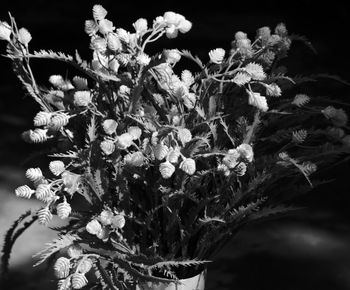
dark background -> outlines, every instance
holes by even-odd
[[[350,82],[349,37],[349,11],[345,6],[345,1],[328,1],[324,3],[316,1],[207,1],[189,1],[185,2],[173,1],[89,1],[53,1],[35,0],[29,1],[1,0],[0,20],[8,21],[7,10],[15,16],[18,26],[27,28],[34,38],[30,44],[32,50],[51,49],[73,54],[76,48],[83,58],[89,60],[92,52],[88,49],[89,39],[83,30],[85,20],[92,18],[91,9],[94,4],[102,4],[109,13],[107,18],[113,21],[115,26],[132,30],[132,23],[140,17],[146,18],[150,21],[166,11],[174,11],[182,14],[193,23],[193,28],[188,34],[180,34],[176,40],[164,39],[158,43],[159,47],[178,48],[186,48],[205,59],[209,50],[218,47],[229,49],[235,32],[241,30],[247,33],[250,38],[254,38],[256,29],[263,26],[273,27],[280,22],[286,23],[289,32],[306,36],[317,50],[318,54],[314,54],[300,42],[293,45],[287,63],[290,75],[326,72],[337,75]],[[323,173],[325,177],[335,178],[335,181],[314,190],[306,197],[295,200],[296,204],[304,205],[308,208],[292,217],[285,218],[278,222],[270,222],[261,226],[249,228],[224,250],[209,272],[209,289],[268,289],[272,290],[295,289],[350,289],[350,229],[349,214],[350,200],[348,190],[349,162]],[[30,98],[26,97],[11,69],[10,62],[4,58],[0,58],[0,171],[10,167],[22,170],[27,167],[28,156],[38,147],[29,146],[20,140],[21,132],[32,127],[32,118],[39,108]],[[350,87],[333,81],[313,84],[304,91],[308,94],[335,97],[349,103]],[[73,74],[65,66],[54,62],[34,62],[33,67],[39,81],[46,83],[51,74]],[[0,45],[1,54],[6,50],[3,41]],[[6,174],[0,174],[0,178],[6,181]],[[156,50],[157,46],[150,46],[151,51]],[[19,184],[13,184],[14,189]]]

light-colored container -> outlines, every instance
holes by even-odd
[[[167,284],[165,283],[147,283],[140,285],[136,285],[136,290],[204,290],[205,288],[206,270],[204,270],[204,271],[197,275],[193,277],[185,279],[181,279],[179,284],[171,283]]]

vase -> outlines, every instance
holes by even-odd
[[[204,290],[205,288],[206,270],[204,270],[196,276],[184,279],[180,279],[178,284],[172,283],[155,283],[151,282],[142,284],[136,286],[136,290]]]

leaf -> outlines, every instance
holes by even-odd
[[[231,142],[233,146],[235,146],[235,142],[234,138],[230,135],[228,126],[224,120],[222,119],[224,118],[220,118],[220,123],[222,126],[226,135],[229,139]]]
[[[34,257],[38,257],[39,259],[34,265],[34,267],[39,265],[41,264],[52,255],[61,250],[71,245],[76,241],[80,240],[80,237],[74,234],[64,234],[66,235],[61,235],[58,239],[54,239],[51,243],[47,243],[45,248],[34,255],[32,256]]]
[[[202,62],[199,58],[198,56],[193,56],[191,52],[187,50],[182,50],[181,53],[181,55],[188,58],[192,60],[196,63],[197,63],[200,68],[203,69],[205,68],[204,64]]]
[[[9,261],[13,246],[18,237],[27,229],[37,220],[37,216],[35,215],[33,216],[32,212],[29,210],[23,214],[18,218],[15,221],[6,233],[2,250],[1,265],[1,276],[5,279],[8,273],[8,271]],[[32,215],[32,219],[23,224],[22,228],[18,229],[18,227],[22,221]]]
[[[314,54],[317,54],[317,51],[316,50],[310,41],[304,36],[299,35],[295,34],[291,34],[289,37],[291,41],[300,41],[304,43]]]
[[[88,138],[87,143],[91,143],[96,140],[97,136],[97,127],[96,122],[95,115],[92,115],[90,124],[88,125],[87,132],[87,136]]]
[[[159,269],[165,267],[180,267],[180,266],[184,267],[188,267],[199,266],[205,264],[211,263],[211,261],[207,260],[185,260],[181,261],[167,261],[159,262],[147,268],[149,269],[151,269],[149,270],[158,268]]]

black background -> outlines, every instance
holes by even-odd
[[[229,49],[235,32],[241,30],[247,33],[250,38],[254,38],[256,29],[263,26],[273,27],[280,22],[286,23],[289,32],[306,36],[317,50],[317,56],[301,44],[293,44],[288,65],[291,75],[318,72],[326,72],[337,75],[350,82],[350,50],[349,43],[350,19],[349,10],[345,6],[346,1],[249,1],[245,0],[217,1],[189,1],[185,2],[173,1],[107,1],[53,1],[35,0],[29,1],[1,0],[0,20],[8,21],[8,10],[15,18],[19,27],[25,27],[31,32],[33,39],[29,46],[34,50],[49,49],[74,54],[75,48],[88,61],[91,57],[91,52],[88,47],[89,39],[84,30],[84,20],[92,18],[91,8],[95,4],[102,4],[109,13],[107,18],[113,21],[114,25],[131,31],[133,22],[142,16],[150,21],[166,11],[174,11],[182,14],[194,24],[192,30],[174,40],[163,39],[158,43],[159,47],[178,48],[187,48],[201,57],[206,58],[209,50],[218,47]],[[24,93],[11,69],[10,62],[4,58],[0,58],[0,165],[9,165],[24,168],[27,156],[35,148],[22,143],[19,133],[32,127],[32,118],[39,108],[30,98],[24,98]],[[349,233],[349,214],[350,200],[348,191],[349,163],[346,163],[325,173],[327,177],[336,178],[335,182],[314,190],[311,194],[296,201],[312,210],[331,211],[335,216],[333,225],[343,224]],[[339,98],[349,103],[350,87],[334,82],[322,82],[305,89],[305,93]],[[33,68],[39,80],[45,83],[51,74],[70,74],[66,67],[55,62],[39,63],[33,62]],[[254,263],[264,264],[265,257],[256,257]],[[303,281],[294,288],[269,288],[272,289],[302,289]],[[318,226],[322,226],[326,221],[322,218],[315,221]],[[0,53],[5,53],[5,42],[0,44]],[[330,289],[320,283],[317,289]],[[156,51],[158,45],[152,45],[149,50]],[[313,271],[311,267],[304,270],[311,275]],[[339,285],[331,289],[349,289]],[[266,289],[253,286],[256,288],[236,288],[239,289]],[[290,282],[295,279],[294,275],[289,275]],[[263,279],[273,279],[267,275]],[[292,267],[288,271],[297,271]]]

